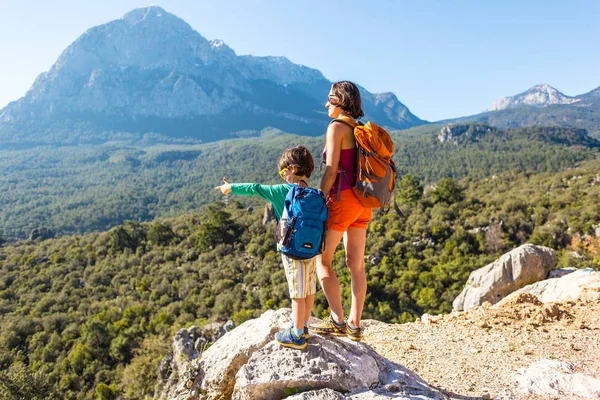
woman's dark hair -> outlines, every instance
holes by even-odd
[[[314,161],[312,155],[306,147],[302,146],[297,146],[292,148],[291,148],[284,151],[278,163],[278,167],[280,170],[291,166],[295,167],[295,175],[310,177],[314,169]]]
[[[347,81],[334,82],[332,86],[332,94],[338,97],[339,101],[338,105],[344,113],[356,119],[363,117],[364,113],[362,109],[362,102],[360,92],[357,86],[353,82]]]

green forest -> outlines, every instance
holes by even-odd
[[[179,328],[232,319],[237,324],[271,309],[290,306],[285,278],[274,242],[274,222],[263,225],[263,202],[231,197],[226,201],[213,201],[201,210],[145,222],[127,221],[104,232],[68,235],[46,240],[25,240],[1,245],[0,256],[0,397],[11,399],[17,389],[31,399],[117,399],[150,399],[157,388],[157,368],[163,356],[169,353],[172,336]],[[600,162],[589,147],[560,149],[540,140],[534,147],[566,170],[554,173],[558,166],[539,161],[538,173],[518,166],[497,174],[502,161],[510,163],[510,151],[496,151],[479,173],[471,173],[467,163],[459,172],[467,176],[461,179],[446,177],[433,181],[430,176],[443,169],[431,160],[429,169],[419,176],[406,173],[398,183],[397,199],[406,217],[377,213],[369,227],[366,260],[369,289],[363,317],[398,323],[412,321],[423,313],[449,313],[452,300],[461,290],[470,273],[524,242],[550,246],[559,252],[559,267],[570,266],[600,268],[600,255],[577,240],[592,235],[600,226]],[[462,143],[450,144],[445,161],[414,144],[412,152],[448,166],[459,160],[482,161],[458,150]],[[249,148],[243,141],[219,145],[227,148],[220,165],[233,154],[264,154],[262,144]],[[333,262],[344,288],[345,307],[349,307],[349,275],[344,265],[344,250],[340,247]],[[256,173],[274,170],[268,157],[251,166],[238,161],[229,171]],[[324,295],[318,293],[313,315],[321,317],[327,313]],[[417,135],[419,143],[436,146],[431,137]],[[160,175],[166,186],[180,175]],[[289,137],[263,139],[284,145]],[[490,145],[505,146],[507,142],[490,137]],[[537,153],[524,150],[525,160],[534,160]],[[591,158],[575,168],[565,168],[583,158]],[[416,159],[403,165],[425,165]],[[274,156],[280,151],[273,145],[269,153]],[[399,154],[409,154],[399,144]],[[178,158],[178,166],[186,165]]]
[[[272,184],[280,181],[275,169],[276,162],[283,150],[297,144],[304,144],[312,151],[318,164],[325,137],[294,136],[271,128],[259,132],[246,132],[255,137],[201,144],[148,135],[126,139],[126,134],[107,136],[112,140],[99,144],[53,146],[0,150],[0,231],[7,238],[28,238],[34,229],[47,228],[57,236],[109,230],[127,220],[150,221],[156,218],[168,218],[195,211],[220,198],[212,189],[225,175],[232,181]],[[570,128],[522,128],[503,131],[483,125],[465,124],[456,139],[442,144],[437,138],[441,126],[429,125],[392,133],[396,147],[395,159],[401,175],[410,174],[426,185],[445,177],[460,179],[464,177],[481,178],[518,168],[535,172],[556,172],[597,156],[599,143],[583,130]],[[316,185],[319,178],[318,170],[311,182]],[[471,134],[483,130],[485,134]]]

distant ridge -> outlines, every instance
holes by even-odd
[[[522,93],[512,96],[500,98],[486,111],[475,115],[440,121],[436,123],[451,123],[474,122],[485,123],[503,129],[538,126],[548,126],[571,127],[586,129],[591,137],[600,138],[600,87],[594,89],[589,92],[575,96],[567,96],[551,86],[546,84],[541,84],[533,87]]]
[[[581,100],[580,99],[567,96],[551,86],[546,84],[541,84],[533,87],[524,92],[514,96],[500,98],[486,111],[496,111],[511,108],[515,108],[524,105],[543,107],[556,104],[570,104]]]

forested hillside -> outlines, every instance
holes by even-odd
[[[246,132],[257,137],[201,144],[151,136],[116,135],[111,142],[104,144],[0,150],[0,188],[0,232],[7,237],[28,237],[35,228],[47,228],[59,235],[107,230],[127,220],[148,221],[158,217],[173,217],[196,209],[220,198],[213,188],[225,176],[234,181],[277,183],[280,179],[276,173],[276,161],[284,149],[297,144],[304,144],[310,148],[318,163],[324,143],[324,136],[316,138],[290,135],[274,129],[261,132]],[[518,168],[536,172],[556,172],[576,165],[583,160],[596,158],[599,142],[588,137],[585,131],[571,128],[527,128],[502,131],[489,127],[483,128],[484,134],[471,134],[477,125],[464,125],[460,135],[443,143],[438,138],[441,127],[430,125],[392,133],[396,146],[395,158],[401,175],[411,174],[424,183],[434,182],[444,177],[462,178],[466,176],[481,178]],[[311,182],[317,186],[319,174],[318,170]]]
[[[285,278],[273,240],[274,223],[262,225],[262,207],[249,209],[245,198],[230,198],[228,204],[213,202],[205,211],[146,223],[128,222],[105,232],[2,245],[0,252],[0,394],[8,397],[12,386],[29,390],[28,398],[115,399],[119,393],[130,399],[141,399],[153,393],[157,368],[163,355],[169,352],[169,338],[180,327],[233,319],[237,324],[270,308],[289,307]],[[389,322],[411,321],[424,312],[435,314],[450,311],[452,300],[461,290],[470,272],[525,241],[559,249],[559,266],[600,267],[597,238],[600,221],[600,160],[591,160],[576,168],[557,173],[535,174],[518,169],[482,179],[466,178],[459,181],[446,177],[424,190],[423,182],[411,175],[404,176],[399,186],[398,199],[407,217],[403,219],[392,213],[377,215],[369,228],[366,260],[369,291],[363,316]],[[346,308],[350,295],[347,271],[344,267],[344,253],[340,248],[334,263],[345,289]],[[318,317],[327,312],[323,294],[318,294],[314,312]]]

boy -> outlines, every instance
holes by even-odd
[[[282,259],[288,283],[289,291],[292,302],[292,326],[277,333],[276,338],[277,342],[283,346],[299,349],[304,349],[308,346],[306,340],[309,336],[307,326],[313,306],[316,289],[316,257],[306,260],[294,260],[282,254]],[[224,177],[224,184],[215,188],[225,194],[230,193],[249,196],[254,195],[259,196],[272,203],[277,220],[281,220],[284,209],[284,202],[287,194],[294,184],[304,187],[308,187],[308,181],[314,169],[314,160],[308,149],[302,146],[286,149],[278,162],[279,175],[288,183],[276,185],[263,185],[246,183],[240,184],[229,184]]]

